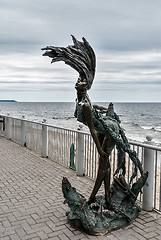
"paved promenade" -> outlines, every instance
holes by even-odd
[[[64,201],[61,189],[61,183],[63,176],[66,176],[71,182],[74,187],[88,198],[94,182],[84,177],[77,177],[75,173],[69,169],[63,167],[53,161],[39,157],[38,155],[25,148],[23,148],[17,144],[7,140],[0,136],[0,240],[28,240],[26,239],[34,240],[45,239],[60,240],[96,239],[119,240],[143,240],[147,239],[156,240],[161,240],[161,215],[155,212],[149,213],[142,211],[137,219],[128,226],[122,229],[109,233],[105,236],[99,237],[91,236],[73,228],[68,222],[65,213],[68,207],[62,203]]]

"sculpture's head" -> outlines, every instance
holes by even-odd
[[[83,77],[80,76],[77,81],[75,85],[75,89],[77,90],[77,100],[78,102],[83,101],[89,102],[87,103],[90,104],[91,106],[91,104],[88,94],[87,95],[88,85],[87,80]]]
[[[82,93],[87,91],[87,83],[86,79],[81,79],[83,78],[79,77],[75,85],[75,89],[79,92],[83,92]]]

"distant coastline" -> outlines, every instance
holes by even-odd
[[[0,102],[18,102],[15,100],[0,100]]]

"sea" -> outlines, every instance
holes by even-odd
[[[127,137],[130,140],[142,142],[146,141],[146,136],[148,135],[152,136],[153,140],[156,144],[156,145],[161,146],[161,103],[121,103],[113,103],[115,112],[119,115],[121,121],[121,125],[124,130]],[[0,102],[0,115],[5,115],[9,114],[11,116],[20,118],[24,115],[26,119],[38,122],[42,122],[45,118],[47,121],[47,123],[57,126],[63,127],[71,129],[77,129],[81,125],[83,131],[88,131],[87,127],[78,122],[74,116],[75,104],[74,102]],[[99,103],[95,103],[96,104],[107,107],[109,103],[107,102],[103,102]]]

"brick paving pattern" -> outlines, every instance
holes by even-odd
[[[75,240],[96,239],[119,240],[144,240],[149,239],[154,240],[161,240],[161,215],[155,212],[148,213],[143,211],[140,213],[138,218],[125,228],[113,231],[105,236],[101,236],[97,237],[88,235],[84,232],[77,230],[70,225],[66,218],[65,211],[69,208],[63,204],[64,200],[61,189],[61,183],[63,176],[67,177],[74,187],[88,198],[94,182],[85,177],[78,177],[75,172],[60,165],[51,160],[42,158],[29,150],[17,144],[7,140],[3,137],[0,137],[0,239],[3,240],[43,240],[47,239],[58,240]]]

